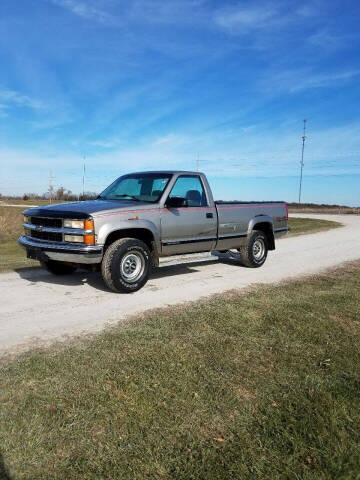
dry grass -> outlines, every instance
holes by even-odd
[[[5,271],[12,270],[16,268],[24,268],[38,266],[38,262],[27,260],[25,252],[17,243],[17,238],[24,233],[22,225],[23,221],[23,213],[22,215],[23,208],[5,207],[0,206],[0,243],[1,247],[0,264],[0,272]]]
[[[353,214],[360,215],[360,207],[352,207],[322,206],[313,206],[309,207],[303,206],[289,206],[289,213],[312,213],[333,214]]]
[[[23,234],[23,229],[22,225],[23,221],[23,216],[22,212],[24,209],[20,207],[0,207],[0,242],[4,242],[16,239],[19,235]]]

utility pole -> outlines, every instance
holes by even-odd
[[[82,198],[84,201],[85,185],[85,170],[86,172],[85,161],[86,157],[84,155],[83,160],[84,160],[83,169],[82,185],[83,195],[82,193]]]
[[[49,200],[50,204],[52,203],[53,191],[53,186],[52,181],[53,183],[53,177],[52,172],[50,169],[49,180]]]
[[[199,154],[198,152],[197,156],[196,165],[196,171],[199,172],[200,161]]]
[[[303,171],[304,163],[304,151],[306,136],[305,134],[306,130],[306,124],[307,120],[305,118],[303,121],[304,123],[303,128],[302,143],[302,152],[300,165],[301,165],[300,176],[299,191],[299,195],[298,202],[300,205],[301,200],[302,182]]]

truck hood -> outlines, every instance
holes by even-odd
[[[95,200],[64,203],[31,208],[24,211],[24,215],[34,216],[53,217],[65,218],[84,219],[88,218],[90,215],[105,211],[113,210],[117,211],[122,209],[131,210],[154,208],[154,205],[146,202],[139,202],[124,200],[106,200],[99,199]]]

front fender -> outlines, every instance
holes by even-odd
[[[159,231],[156,225],[152,222],[148,220],[142,219],[135,219],[133,220],[125,219],[118,222],[118,221],[114,224],[107,222],[100,225],[98,230],[97,237],[97,244],[104,245],[108,236],[115,231],[119,231],[127,229],[143,229],[147,230],[151,232],[154,238],[157,247],[159,248],[160,244],[160,236]],[[96,230],[96,224],[95,227]]]

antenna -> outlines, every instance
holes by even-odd
[[[299,197],[298,202],[300,205],[301,200],[302,182],[303,173],[304,161],[304,151],[306,136],[305,134],[306,130],[306,124],[307,120],[305,118],[303,121],[304,123],[303,128],[302,143],[302,150],[300,166],[301,165],[300,175],[299,192]]]
[[[85,177],[86,169],[85,162],[86,156],[83,157],[84,162],[83,165],[83,170],[82,185],[83,195],[82,193],[82,198],[84,201],[85,186]]]

